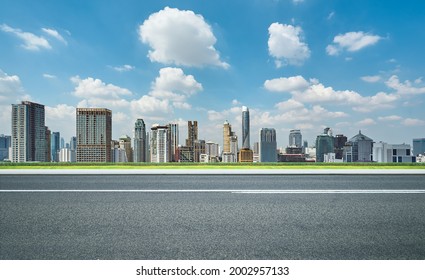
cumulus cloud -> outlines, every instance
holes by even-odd
[[[301,65],[304,61],[310,57],[310,51],[307,44],[303,42],[302,31],[301,27],[277,23],[273,23],[268,27],[269,35],[268,44],[269,54],[275,58],[275,63],[278,68],[285,64],[296,65]]]
[[[89,77],[85,79],[81,79],[79,76],[75,76],[70,79],[76,86],[73,93],[76,97],[87,99],[97,99],[109,101],[121,99],[124,96],[129,96],[133,94],[127,89],[116,86],[112,84],[105,84],[102,80]]]
[[[404,82],[400,82],[400,81],[397,75],[394,75],[390,77],[386,83],[387,86],[392,89],[396,90],[397,93],[403,95],[412,95],[425,94],[425,87],[420,87],[414,86],[408,79]],[[421,80],[416,80],[418,81],[414,83],[417,84],[421,83]]]
[[[149,16],[139,28],[139,35],[142,42],[149,45],[151,49],[148,54],[151,61],[167,64],[201,67],[207,65],[212,65],[224,68],[228,68],[230,65],[220,60],[220,56],[214,46],[217,41],[210,26],[201,15],[197,14],[192,11],[166,7],[162,10]]]
[[[380,36],[362,32],[363,31],[357,32],[349,32],[344,34],[340,34],[334,37],[333,44],[328,45],[326,50],[328,54],[334,56],[339,55],[342,51],[354,52],[358,51],[368,46],[375,45],[378,41],[382,39]]]
[[[270,80],[266,80],[264,86],[267,90],[277,92],[289,92],[292,96],[292,105],[294,105],[294,101],[301,103],[320,103],[337,104],[353,106],[353,110],[363,112],[369,112],[376,109],[385,108],[391,108],[394,104],[395,101],[399,99],[399,96],[395,94],[389,94],[382,92],[380,92],[373,96],[367,96],[365,97],[354,91],[350,90],[336,90],[331,87],[327,87],[322,84],[316,79],[310,79],[309,83],[303,76],[297,76],[293,77],[287,77]],[[285,108],[285,106],[291,105],[284,102],[275,105],[279,108]]]
[[[175,108],[182,109],[189,109],[192,107],[186,101],[189,97],[203,90],[202,84],[198,83],[192,75],[188,75],[184,74],[183,70],[179,68],[174,68],[168,67],[160,69],[159,75],[152,84],[152,89],[149,95],[158,99],[167,100],[171,102]]]
[[[407,118],[402,121],[402,123],[403,125],[408,126],[425,126],[425,122],[424,120],[409,118]]]
[[[45,73],[42,75],[42,76],[47,79],[56,79],[56,76],[54,75],[49,74]]]
[[[9,75],[0,69],[0,105],[9,105],[16,102],[24,97],[27,97],[23,88],[19,76],[15,75]]]
[[[22,40],[23,40],[23,43],[22,47],[28,50],[35,51],[37,51],[43,49],[50,49],[52,48],[48,41],[43,37],[35,35],[35,34],[29,32],[25,32],[19,29],[15,28],[13,28],[5,24],[1,24],[3,25],[0,25],[0,29],[4,32],[11,33],[13,34]]]
[[[130,103],[130,107],[133,113],[137,115],[146,115],[144,114],[153,115],[161,115],[168,114],[172,112],[172,109],[168,100],[167,99],[161,100],[152,96],[147,95],[143,95],[140,99],[136,100],[132,100]]]
[[[373,119],[369,118],[365,118],[367,119],[364,119],[356,123],[357,126],[368,126],[376,124],[376,123]]]
[[[290,92],[294,91],[303,90],[307,88],[310,84],[309,82],[305,80],[302,76],[296,76],[292,77],[283,77],[271,80],[266,80],[264,84],[264,87],[268,90],[274,92]]]
[[[298,109],[303,108],[304,108],[304,105],[300,102],[293,99],[289,99],[289,100],[282,102],[279,103],[274,106],[279,109],[281,111],[289,111]]]

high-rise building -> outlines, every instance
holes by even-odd
[[[233,156],[233,162],[237,162],[237,158],[239,149],[238,146],[238,138],[237,136],[233,131],[232,134],[230,137],[230,152]]]
[[[302,135],[300,130],[296,129],[291,129],[289,135],[289,145],[287,146],[292,147],[301,148],[302,146]]]
[[[0,161],[9,160],[9,151],[11,147],[11,136],[6,136],[2,134],[1,136],[0,134]]]
[[[60,132],[52,132],[51,135],[50,145],[51,155],[51,161],[55,162],[59,162],[59,152],[61,148],[60,147],[60,142],[61,138],[60,136]]]
[[[77,108],[76,113],[77,153],[76,162],[111,162],[111,152],[112,130],[112,114],[111,110],[104,108]]]
[[[344,147],[347,141],[347,137],[341,134],[337,134],[334,138],[334,147],[335,159],[343,159],[343,155]]]
[[[133,151],[131,145],[131,138],[127,135],[122,135],[119,139],[119,147],[125,151],[126,155],[127,162],[133,162]]]
[[[39,161],[46,162],[46,138],[45,115],[45,110],[44,105],[39,104],[27,101],[22,101],[21,104],[12,104],[12,161],[15,162]]]
[[[205,153],[211,158],[218,158],[219,156],[219,144],[211,141],[209,141],[205,143]]]
[[[230,153],[230,138],[232,135],[232,131],[231,126],[227,120],[226,120],[223,125],[223,153]]]
[[[249,110],[246,106],[242,106],[242,148],[239,152],[238,157],[238,161],[241,162],[253,162],[253,152],[250,148],[250,125]]]
[[[194,162],[200,162],[200,155],[206,153],[206,145],[205,140],[196,139],[194,143]]]
[[[179,136],[179,129],[178,124],[176,124],[170,123],[169,125],[168,123],[168,127],[169,151],[169,158],[170,162],[177,162],[178,160],[178,156]]]
[[[198,125],[197,121],[188,121],[188,137],[186,140],[186,146],[194,149],[194,144],[197,139],[198,141]]]
[[[250,126],[249,109],[245,106],[243,106],[242,109],[242,149],[250,149]]]
[[[45,130],[45,146],[46,144],[45,153],[45,160],[46,162],[50,162],[52,161],[51,148],[51,132],[50,130],[46,125]]]
[[[276,133],[275,129],[271,128],[262,128],[259,132],[259,158],[260,162],[277,162],[277,150]]]
[[[364,135],[359,130],[359,133],[347,141],[346,145],[344,147],[343,156],[344,162],[370,162],[374,159],[372,158],[373,152],[373,140],[370,138]]]
[[[150,148],[150,152],[151,162],[158,163],[169,162],[169,153],[168,151],[169,147],[168,130],[168,126],[161,126],[156,124],[151,127]]]
[[[146,127],[143,119],[137,119],[135,123],[134,131],[134,135],[133,139],[134,145],[133,158],[134,162],[146,162]]]
[[[413,154],[416,156],[420,154],[423,155],[425,155],[425,138],[416,138],[418,139],[413,139]]]
[[[329,128],[325,128],[323,133],[317,136],[316,141],[316,162],[324,162],[324,155],[329,153],[333,153],[334,151],[334,140],[331,129]]]

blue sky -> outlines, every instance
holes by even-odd
[[[28,100],[46,105],[46,124],[53,131],[59,131],[66,140],[75,134],[75,107],[105,107],[113,110],[113,139],[125,134],[131,135],[135,118],[143,118],[149,128],[153,123],[179,122],[181,144],[186,137],[188,120],[199,120],[199,138],[222,143],[222,124],[227,119],[240,137],[241,130],[241,106],[248,106],[251,117],[251,144],[258,140],[258,130],[263,126],[277,129],[278,147],[287,146],[289,129],[301,129],[304,139],[312,144],[325,127],[331,127],[334,133],[352,137],[360,130],[374,140],[392,143],[411,143],[413,138],[425,137],[425,91],[423,47],[425,43],[425,5],[424,1],[272,0],[232,1],[71,1],[1,1],[0,18],[0,133],[10,134],[10,104]]]

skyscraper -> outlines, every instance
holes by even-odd
[[[76,113],[77,153],[76,162],[111,162],[111,152],[112,130],[112,114],[111,110],[104,108],[77,108]]]
[[[247,107],[243,105],[242,110],[242,148],[239,152],[238,161],[241,162],[253,162],[253,152],[250,148],[250,128],[249,111]]]
[[[334,151],[334,139],[332,135],[332,132],[330,128],[325,128],[323,133],[317,136],[316,141],[316,161],[319,162],[323,162],[324,160],[324,155],[329,153],[333,153]]]
[[[169,150],[168,152],[169,147],[168,130],[168,126],[161,126],[156,124],[151,127],[150,148],[150,152],[151,162],[158,163],[169,162]]]
[[[249,113],[249,109],[245,106],[243,106],[242,109],[242,149],[250,149],[250,126]]]
[[[44,105],[39,104],[27,101],[22,101],[21,104],[12,104],[12,161],[15,162],[40,161],[46,161],[46,138],[45,115]]]
[[[178,156],[179,136],[179,129],[178,124],[175,124],[171,123],[169,124],[168,125],[168,132],[169,146],[168,151],[169,149],[169,161],[172,162],[177,162],[178,160]]]
[[[51,161],[55,162],[59,162],[59,152],[61,148],[60,147],[60,132],[52,132],[51,135],[50,147],[51,153]]]
[[[146,162],[146,127],[143,119],[137,119],[135,123],[134,133],[134,137],[133,139],[134,143],[134,147],[133,158],[134,162]]]
[[[232,134],[231,126],[227,120],[226,120],[223,125],[223,153],[230,153],[230,137]]]
[[[287,146],[292,147],[301,148],[302,146],[302,135],[300,131],[301,130],[295,129],[291,129],[289,135],[289,145]]]
[[[260,162],[277,162],[277,150],[276,133],[275,129],[271,128],[261,128],[259,134],[259,156]]]

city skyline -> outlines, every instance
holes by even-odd
[[[75,112],[77,107],[105,107],[113,112],[113,139],[132,134],[136,119],[144,119],[147,129],[156,123],[177,123],[182,131],[187,130],[187,120],[197,119],[199,126],[199,137],[223,145],[221,133],[224,121],[228,120],[242,145],[241,113],[243,105],[250,109],[250,139],[256,139],[260,128],[275,127],[279,147],[287,147],[290,129],[300,129],[305,140],[312,144],[325,127],[331,127],[334,133],[354,136],[360,130],[373,139],[395,144],[412,143],[412,139],[425,137],[425,116],[422,109],[425,98],[425,84],[422,79],[425,68],[421,54],[425,36],[422,27],[425,22],[422,1],[387,1],[383,4],[353,1],[271,1],[216,1],[212,2],[186,1],[156,1],[152,3],[133,2],[105,4],[99,0],[88,3],[51,3],[29,8],[25,1],[7,1],[0,13],[0,134],[11,135],[11,105],[27,100],[45,105],[46,124],[52,132],[59,132],[65,140],[75,135]],[[184,135],[180,133],[180,143],[184,143]],[[166,39],[165,47],[158,43]]]

